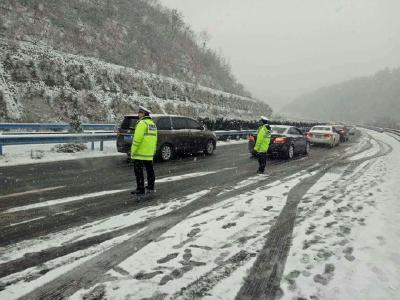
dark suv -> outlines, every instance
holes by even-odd
[[[348,127],[347,127],[343,125],[333,125],[334,129],[340,136],[340,142],[345,142],[349,140],[349,132]]]
[[[165,161],[169,160],[179,153],[193,153],[201,151],[208,155],[212,154],[216,147],[216,137],[214,133],[208,130],[201,124],[197,121],[191,118],[181,116],[169,115],[151,115],[152,118],[157,125],[158,133],[158,139],[156,156]],[[134,129],[135,128],[138,117],[134,115],[127,115],[122,122],[120,127],[117,132],[117,146],[118,152],[126,153],[130,156],[130,151]]]

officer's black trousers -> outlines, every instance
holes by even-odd
[[[257,153],[258,163],[259,161],[259,167],[258,171],[263,173],[265,170],[267,159],[267,153],[259,152],[261,153]]]
[[[145,189],[144,184],[144,175],[143,170],[144,166],[146,168],[147,178],[147,185],[148,189],[154,189],[155,177],[155,175],[153,167],[153,161],[141,160],[134,160],[134,170],[136,178],[137,187],[136,190],[141,193],[142,192],[144,193]]]

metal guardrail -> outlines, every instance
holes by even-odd
[[[17,130],[22,129],[35,131],[44,130],[54,130],[58,131],[67,130],[70,128],[70,124],[64,123],[0,123],[0,130]],[[116,124],[100,124],[82,123],[80,127],[84,130],[114,130]]]
[[[0,135],[0,155],[3,155],[3,146],[12,145],[37,144],[69,143],[86,143],[91,142],[91,149],[94,150],[94,142],[100,141],[100,151],[103,151],[103,142],[116,140],[117,134],[115,133],[93,133],[91,134],[86,133],[82,134],[36,134],[14,135]],[[246,136],[252,134],[256,132],[255,130],[247,130],[237,131],[234,130],[230,131],[215,131],[216,137],[231,137]]]
[[[397,135],[400,135],[400,130],[388,128],[385,128],[384,131],[386,132],[393,133]]]
[[[58,135],[62,134],[65,135],[72,134],[72,133],[65,131],[57,132],[59,131],[45,131],[35,132],[37,131],[31,132],[30,131],[26,132],[27,131],[22,132],[2,131],[4,132],[0,132],[0,136],[5,136],[10,135],[8,136],[23,135],[45,135],[43,134],[50,135]],[[102,133],[113,133],[116,131],[104,130],[87,130],[80,133],[85,134]]]
[[[14,136],[10,135],[0,135],[0,155],[3,155],[3,146],[10,145],[38,144],[66,143],[85,143],[92,142],[91,149],[94,150],[94,142],[100,141],[100,151],[104,150],[103,149],[103,141],[111,141],[116,139],[116,133],[96,133],[92,134],[57,134],[45,135],[18,135]]]

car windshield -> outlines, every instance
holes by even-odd
[[[136,116],[128,116],[130,117],[125,117],[121,125],[121,129],[127,130],[131,128],[134,128],[138,119],[138,117]]]
[[[271,126],[271,133],[276,134],[282,134],[286,132],[287,131],[287,127]]]
[[[319,126],[317,127],[313,127],[311,131],[331,131],[331,128],[329,127],[323,127]]]

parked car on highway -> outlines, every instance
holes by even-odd
[[[191,118],[181,116],[169,115],[150,115],[156,124],[158,131],[158,139],[156,157],[158,157],[165,161],[167,161],[182,153],[195,153],[201,151],[208,155],[212,155],[216,147],[217,138],[213,132],[206,129],[204,125]],[[130,151],[133,133],[138,119],[137,115],[126,115],[117,131],[117,148],[118,152],[126,153],[130,156]]]
[[[351,126],[347,127],[348,129],[348,133],[350,136],[354,136],[356,132],[356,128]]]
[[[307,139],[311,144],[322,145],[327,145],[331,147],[333,147],[339,144],[340,142],[340,134],[335,131],[333,126],[329,125],[319,125],[311,128],[309,132],[307,134]]]
[[[271,139],[269,148],[267,154],[275,156],[283,157],[289,159],[293,158],[294,155],[299,154],[308,154],[309,152],[310,146],[306,138],[301,130],[296,127],[292,126],[276,125],[271,125]],[[256,141],[258,135],[249,135],[248,142],[248,146],[249,152],[253,155],[255,155],[254,148]]]
[[[340,142],[344,142],[348,141],[349,137],[348,128],[346,126],[342,125],[333,125],[334,130],[338,133],[339,133],[340,138]]]

